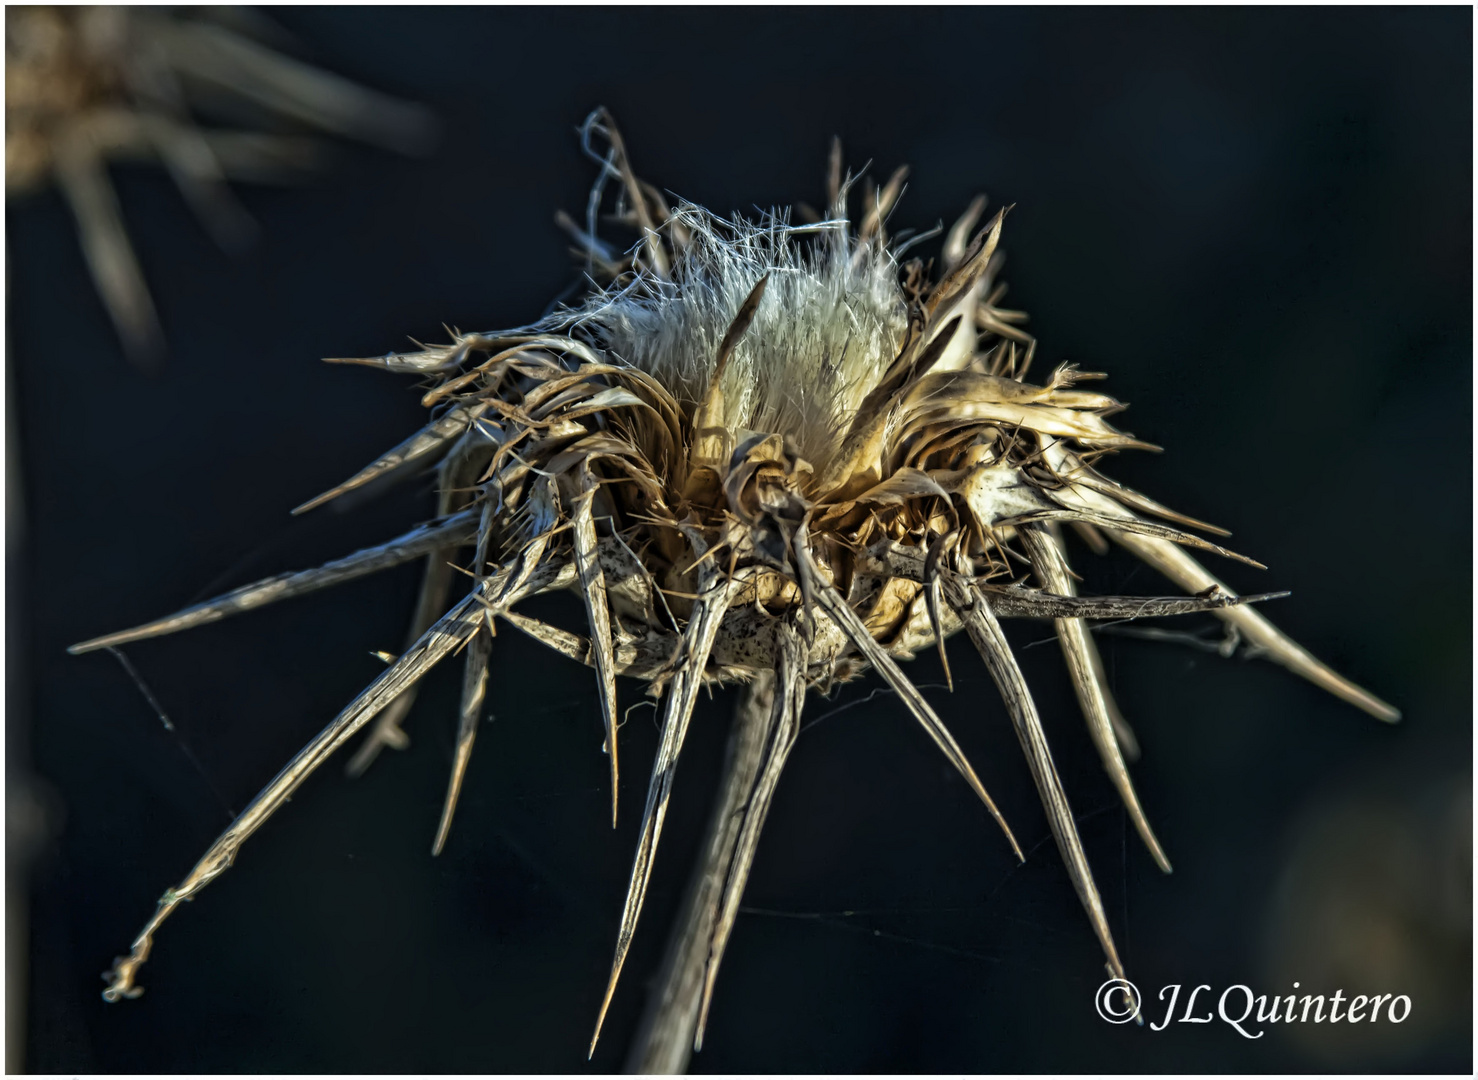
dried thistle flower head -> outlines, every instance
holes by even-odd
[[[319,155],[313,139],[267,130],[201,128],[193,113],[220,104],[251,108],[269,123],[286,121],[408,152],[424,150],[433,128],[426,110],[362,88],[272,50],[255,39],[276,27],[242,8],[178,9],[90,6],[19,6],[6,8],[6,191],[11,198],[56,182],[71,207],[93,279],[127,350],[138,363],[157,357],[162,339],[156,314],[126,232],[106,170],[109,161],[159,160],[168,170],[193,209],[220,244],[230,250],[249,240],[256,227],[228,189],[226,180],[282,181],[312,165]]]
[[[958,744],[898,663],[964,629],[1002,694],[1074,885],[1115,977],[1123,968],[1032,697],[999,623],[1012,616],[1053,620],[1091,739],[1152,857],[1170,869],[1127,774],[1134,739],[1113,701],[1087,621],[1212,611],[1270,658],[1377,717],[1394,722],[1396,710],[1325,667],[1250,606],[1282,594],[1236,597],[1186,550],[1257,564],[1189,531],[1221,534],[1109,479],[1098,466],[1114,450],[1149,447],[1108,423],[1121,404],[1078,384],[1100,377],[1063,366],[1030,383],[1035,347],[996,285],[1004,210],[975,231],[985,204],[979,199],[947,235],[939,274],[890,246],[883,225],[902,190],[902,172],[869,198],[857,228],[846,219],[850,181],[834,148],[825,219],[801,226],[776,213],[755,222],[721,219],[690,203],[671,209],[656,189],[636,179],[615,126],[599,111],[584,126],[585,145],[601,168],[584,228],[564,218],[592,272],[608,280],[583,302],[516,331],[456,335],[450,344],[349,362],[422,377],[432,422],[341,485],[297,509],[301,512],[389,475],[439,468],[439,517],[394,540],[315,569],[260,581],[155,622],[74,646],[76,653],[166,634],[425,556],[427,571],[409,647],[256,797],[174,889],[108,976],[108,1000],[137,996],[136,975],[163,920],[232,864],[242,844],[334,750],[368,727],[354,767],[407,740],[400,728],[420,677],[447,655],[464,654],[465,676],[457,749],[434,851],[445,843],[476,730],[498,620],[593,668],[600,687],[615,820],[619,755],[615,675],[635,676],[663,699],[660,735],[602,1019],[638,923],[695,697],[703,684],[746,683],[763,729],[761,760],[742,795],[737,829],[713,897],[692,1040],[698,1042],[769,801],[796,736],[807,692],[876,670],[995,818],[1018,858],[1021,850]],[[1111,538],[1166,576],[1190,596],[1078,596],[1065,554],[1064,524],[1101,550]],[[589,624],[577,633],[519,613],[521,599],[562,588],[582,595]],[[624,255],[597,238],[597,209],[614,183],[616,216],[640,236]]]

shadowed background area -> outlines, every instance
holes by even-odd
[[[1265,613],[1316,654],[1406,712],[1402,725],[1384,726],[1276,668],[1191,645],[1100,636],[1116,694],[1145,751],[1132,773],[1177,872],[1163,877],[1136,841],[1084,730],[1049,626],[1008,625],[1044,720],[1127,966],[1157,1023],[1160,987],[1245,984],[1258,993],[1409,994],[1405,1024],[1274,1026],[1252,1041],[1221,1023],[1112,1027],[1094,1013],[1102,959],[1068,882],[1004,711],[978,659],[956,646],[952,697],[932,655],[908,669],[957,736],[1031,856],[1019,869],[975,798],[875,677],[808,702],[809,720],[782,781],[719,982],[699,1071],[1471,1071],[1471,14],[1470,10],[539,10],[273,9],[313,63],[435,109],[446,126],[437,152],[417,161],[346,146],[312,187],[236,189],[263,229],[259,246],[235,262],[216,250],[161,170],[114,168],[122,205],[171,347],[163,374],[146,378],[125,362],[55,192],[8,205],[10,437],[9,753],[33,766],[27,1070],[36,1072],[508,1072],[620,1068],[704,823],[734,695],[699,705],[642,922],[594,1062],[584,1052],[607,974],[656,733],[652,708],[633,708],[623,732],[623,823],[613,835],[594,676],[506,628],[495,642],[488,711],[446,853],[428,858],[452,748],[460,666],[433,673],[408,724],[413,745],[350,782],[332,760],[159,937],[140,1001],[105,1006],[98,977],[229,818],[381,668],[370,650],[398,650],[418,579],[415,567],[126,651],[179,733],[171,735],[115,660],[63,649],[251,580],[387,539],[431,512],[428,482],[292,520],[287,510],[349,475],[422,422],[411,379],[317,363],[444,339],[443,323],[471,331],[525,324],[579,279],[553,213],[581,214],[593,170],[573,129],[594,105],[612,109],[642,178],[722,213],[821,200],[828,142],[840,134],[849,165],[914,169],[892,229],[949,224],[978,190],[1014,208],[1005,225],[1007,305],[1031,312],[1041,372],[1062,359],[1111,375],[1102,388],[1133,406],[1114,422],[1167,452],[1118,455],[1105,471],[1177,509],[1233,529],[1232,545],[1271,569],[1207,563],[1239,590],[1292,589]],[[1147,568],[1073,551],[1093,592],[1169,593]],[[529,606],[572,627],[582,616],[573,596]],[[1220,640],[1211,618],[1165,626]]]

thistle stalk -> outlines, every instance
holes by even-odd
[[[776,678],[773,672],[762,672],[741,690],[734,712],[726,752],[698,860],[693,869],[679,915],[670,930],[664,958],[639,1029],[627,1057],[625,1072],[636,1074],[685,1074],[694,1048],[712,939],[728,874],[741,833],[744,808],[762,768],[772,724],[771,712],[776,693]]]

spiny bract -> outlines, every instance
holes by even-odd
[[[135,978],[162,920],[229,866],[242,844],[325,759],[374,719],[356,770],[385,745],[399,745],[417,680],[448,654],[465,653],[465,677],[457,751],[434,851],[444,844],[475,735],[496,618],[595,669],[601,693],[615,820],[618,765],[616,674],[636,676],[665,701],[642,827],[602,1016],[608,1007],[643,904],[679,754],[700,685],[752,681],[770,687],[765,759],[745,802],[735,857],[713,912],[696,1042],[771,794],[796,735],[805,693],[876,669],[1020,849],[955,740],[897,663],[964,628],[1003,695],[1070,875],[1115,978],[1124,972],[1030,693],[999,625],[1000,617],[1052,618],[1091,737],[1142,838],[1163,869],[1170,867],[1143,814],[1124,763],[1134,739],[1112,699],[1087,621],[1212,611],[1272,659],[1377,717],[1395,721],[1397,711],[1329,670],[1247,605],[1220,583],[1183,549],[1248,560],[1169,524],[1219,533],[1107,478],[1095,467],[1106,452],[1145,445],[1106,422],[1120,403],[1075,384],[1097,376],[1059,367],[1040,385],[1026,381],[1035,348],[995,286],[1003,211],[970,237],[984,206],[979,199],[947,235],[937,282],[917,260],[900,265],[882,226],[902,190],[902,172],[869,197],[858,229],[849,226],[839,147],[833,150],[827,218],[801,227],[776,214],[755,223],[722,220],[692,204],[670,210],[659,191],[635,178],[614,125],[599,111],[584,126],[585,147],[601,166],[584,229],[563,217],[593,273],[609,281],[583,303],[513,332],[455,335],[452,344],[351,362],[424,377],[433,422],[303,511],[375,480],[439,463],[439,517],[395,540],[315,569],[258,582],[153,623],[73,647],[79,652],[166,634],[424,556],[427,572],[409,647],[256,797],[179,885],[165,893],[152,920],[109,974],[108,1000],[138,995]],[[1067,523],[1100,551],[1113,538],[1192,597],[1077,597],[1060,532]],[[583,636],[518,613],[518,601],[554,589],[578,590],[589,618]],[[597,214],[608,180],[616,184],[616,216],[641,236],[624,256],[596,237]],[[448,609],[445,598],[463,576],[472,586]]]

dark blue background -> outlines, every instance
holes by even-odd
[[[721,212],[820,199],[828,141],[840,133],[851,164],[914,168],[895,226],[949,223],[977,190],[1007,204],[1008,303],[1030,310],[1042,357],[1111,373],[1105,389],[1134,406],[1115,423],[1168,449],[1109,462],[1111,474],[1188,513],[1220,523],[1270,571],[1215,564],[1238,589],[1293,589],[1268,614],[1316,653],[1406,711],[1406,723],[1387,728],[1276,668],[1157,643],[1104,639],[1116,691],[1146,750],[1134,776],[1177,871],[1161,877],[1128,828],[1082,728],[1055,645],[1021,650],[1133,979],[1288,991],[1271,948],[1301,828],[1348,806],[1422,807],[1468,789],[1471,755],[1471,11],[1450,9],[334,9],[273,9],[317,64],[434,107],[446,125],[435,155],[414,161],[351,146],[313,187],[238,189],[263,231],[258,248],[236,262],[216,250],[161,171],[114,169],[125,213],[173,350],[160,377],[128,367],[87,277],[64,204],[53,191],[9,206],[10,373],[27,533],[10,578],[12,731],[29,716],[31,759],[52,792],[54,834],[33,869],[29,1069],[37,1071],[574,1071],[620,1067],[696,843],[723,745],[731,695],[699,706],[642,926],[594,1063],[584,1053],[607,973],[655,731],[649,708],[635,711],[623,735],[625,820],[613,836],[592,676],[507,631],[495,646],[492,700],[447,853],[428,858],[452,746],[457,672],[436,672],[410,722],[414,746],[349,783],[335,761],[245,847],[237,866],[168,923],[142,976],[143,1000],[106,1007],[97,977],[227,820],[210,789],[110,657],[68,658],[66,644],[161,614],[221,588],[390,537],[429,511],[426,484],[351,511],[288,519],[288,509],[342,479],[421,422],[410,380],[316,362],[442,339],[441,324],[487,330],[529,321],[575,279],[554,211],[581,212],[591,175],[573,128],[593,105],[612,108],[643,178]],[[1423,1033],[1353,1055],[1317,1056],[1282,1029],[1251,1043],[1220,1025],[1112,1029],[1091,1011],[1102,960],[1068,883],[1005,716],[979,662],[955,645],[956,694],[928,690],[1032,855],[1019,870],[982,809],[895,701],[882,694],[807,731],[779,791],[719,984],[702,1071],[1471,1070],[1471,936],[1427,934]],[[237,809],[380,668],[369,649],[398,649],[418,576],[410,569],[128,651],[214,783]],[[1078,553],[1089,584],[1102,591],[1163,592],[1152,572]],[[1018,649],[1051,633],[1026,623],[1010,630]],[[941,683],[936,658],[910,666],[916,682]],[[1402,880],[1420,898],[1437,887],[1422,868]],[[1448,853],[1466,882],[1470,835]],[[872,680],[845,689],[837,704],[867,697]],[[1372,891],[1390,875],[1372,847]],[[578,619],[575,601],[543,608]]]

